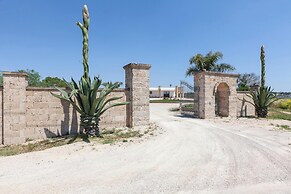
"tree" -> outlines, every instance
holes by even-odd
[[[55,86],[60,87],[66,87],[66,85],[65,81],[64,81],[61,79],[57,77],[46,77],[43,81],[42,79],[41,85],[44,87],[51,87]]]
[[[235,67],[231,66],[232,65],[226,63],[222,63],[218,64],[217,62],[221,59],[223,58],[223,54],[220,52],[214,52],[214,53],[211,51],[204,56],[201,54],[197,54],[190,58],[189,62],[191,66],[192,65],[194,64],[194,66],[189,67],[186,72],[186,76],[190,76],[191,75],[195,72],[203,71],[204,70],[208,71],[221,72],[227,72],[234,71],[235,69]]]
[[[18,70],[18,72],[25,73],[27,73],[28,77],[28,85],[31,86],[36,87],[40,87],[42,83],[41,84],[41,79],[40,79],[41,77],[39,73],[34,70],[26,69],[28,70]]]
[[[88,41],[89,19],[89,13],[86,5],[84,5],[82,13],[83,15],[83,24],[77,21],[77,24],[80,28],[82,32],[83,38],[83,64],[84,70],[83,75],[78,83],[74,81],[74,79],[70,82],[65,81],[65,82],[70,92],[56,87],[60,92],[60,94],[51,93],[52,95],[58,98],[66,101],[70,103],[80,114],[80,126],[82,130],[87,136],[92,135],[99,136],[99,123],[101,115],[107,110],[113,107],[127,104],[126,102],[112,103],[112,102],[122,98],[123,97],[107,97],[114,89],[119,87],[121,84],[120,82],[110,83],[112,82],[102,83],[102,80],[98,77],[94,77],[92,82],[89,74],[88,51]],[[105,87],[100,89],[101,84]]]
[[[246,73],[242,74],[239,74],[238,81],[238,89],[236,90],[241,91],[249,91],[251,86],[258,85],[259,85],[259,76],[254,73]]]

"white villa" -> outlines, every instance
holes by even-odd
[[[150,87],[150,98],[178,98],[179,94],[179,88],[178,86],[172,87],[164,87],[158,86],[160,87]]]

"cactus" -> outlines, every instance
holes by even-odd
[[[92,83],[89,74],[88,51],[88,40],[89,18],[89,13],[86,4],[83,9],[83,24],[77,21],[77,25],[81,28],[83,36],[83,59],[84,73],[81,79],[78,83],[74,81],[74,79],[70,82],[65,81],[68,90],[64,90],[60,88],[54,87],[61,93],[59,94],[52,93],[52,95],[62,100],[69,102],[80,114],[80,124],[81,132],[90,135],[99,136],[99,125],[100,117],[104,112],[110,108],[127,104],[127,102],[113,103],[111,102],[123,98],[121,97],[113,97],[109,98],[108,96],[113,90],[121,85],[121,82],[117,82],[113,83],[109,82],[103,84],[104,88],[100,89],[102,81],[99,77],[94,77]]]
[[[265,87],[265,55],[264,46],[261,46],[261,52],[260,56],[261,64],[261,87]]]
[[[89,13],[88,9],[86,5],[85,4],[82,11],[83,19],[83,24],[79,22],[77,22],[77,24],[80,28],[82,32],[83,38],[83,48],[82,52],[83,56],[83,62],[84,72],[83,77],[86,79],[90,78],[89,77],[89,70],[88,55],[89,43],[88,45],[89,38],[88,34],[89,28],[89,24],[90,20],[89,17]]]

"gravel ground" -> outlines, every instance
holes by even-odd
[[[231,120],[223,119],[204,120],[182,117],[176,113],[167,111],[177,104],[151,104],[151,120],[162,128],[157,131],[156,135],[143,141],[121,144],[110,146],[80,143],[22,155],[0,158],[0,193],[265,193],[291,193],[291,144],[291,133],[280,130],[273,125],[282,121],[273,121],[250,119]]]

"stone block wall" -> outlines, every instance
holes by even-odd
[[[203,119],[208,118],[213,118],[217,116],[216,113],[217,104],[216,101],[217,87],[218,89],[219,84],[226,84],[229,89],[228,108],[229,111],[228,114],[229,117],[237,117],[237,96],[236,91],[237,79],[238,75],[234,74],[227,74],[223,73],[213,72],[201,71],[203,72],[198,72],[194,74],[194,83],[195,87],[194,98],[194,102],[198,104],[198,117]]]
[[[3,140],[2,131],[3,130],[2,125],[3,120],[1,119],[3,119],[2,114],[3,110],[2,112],[3,108],[2,110],[2,102],[3,92],[3,88],[4,87],[0,86],[0,145],[3,144]]]
[[[127,111],[129,114],[129,116],[127,120],[127,125],[131,127],[134,126],[138,126],[147,124],[149,121],[150,116],[149,113],[149,70],[151,66],[147,64],[135,64],[131,63],[123,67],[124,68],[126,73],[125,80],[125,88],[128,92],[127,98],[126,98],[130,103],[127,107]]]
[[[76,134],[79,130],[79,113],[67,102],[59,99],[52,96],[50,92],[58,93],[57,91],[51,88],[33,88],[29,87],[26,91],[26,128],[25,130],[26,138],[37,139],[41,138],[52,137],[58,135]],[[115,108],[110,109],[101,116],[100,128],[115,127],[122,127],[126,126],[126,110],[125,106],[113,107]],[[123,97],[118,102],[125,102],[125,93],[124,89],[117,89],[110,94],[109,97]]]
[[[23,143],[28,139],[40,139],[60,135],[73,134],[79,132],[79,114],[74,110],[70,104],[51,95],[51,92],[59,92],[51,88],[39,88],[27,87],[27,75],[23,73],[17,73],[5,72],[3,75],[3,87],[0,88],[0,117],[1,131],[0,129],[1,144],[14,144]],[[121,96],[120,102],[129,101],[129,105],[115,107],[111,108],[101,116],[100,128],[115,127],[122,127],[126,126],[131,127],[149,124],[149,71],[150,65],[134,64],[125,65],[126,79],[126,89],[117,89],[112,92],[109,97]]]
[[[58,135],[65,135],[71,133],[77,133],[78,129],[78,117],[76,112],[69,103],[59,99],[52,96],[50,92],[58,92],[51,88],[33,88],[29,87],[26,91],[26,123],[25,134],[26,138],[35,139],[51,137]]]
[[[4,136],[4,144],[13,144],[19,142],[24,142],[25,138],[24,130],[26,126],[26,106],[25,108],[26,98],[27,76],[23,73],[9,73],[5,72],[3,75],[3,105],[2,109],[3,119],[3,131],[2,135]]]
[[[242,117],[255,116],[255,107],[251,104],[248,102],[244,101],[244,99],[248,101],[252,102],[252,99],[248,96],[246,95],[250,92],[244,92],[238,91],[237,94],[237,115],[238,117]]]

